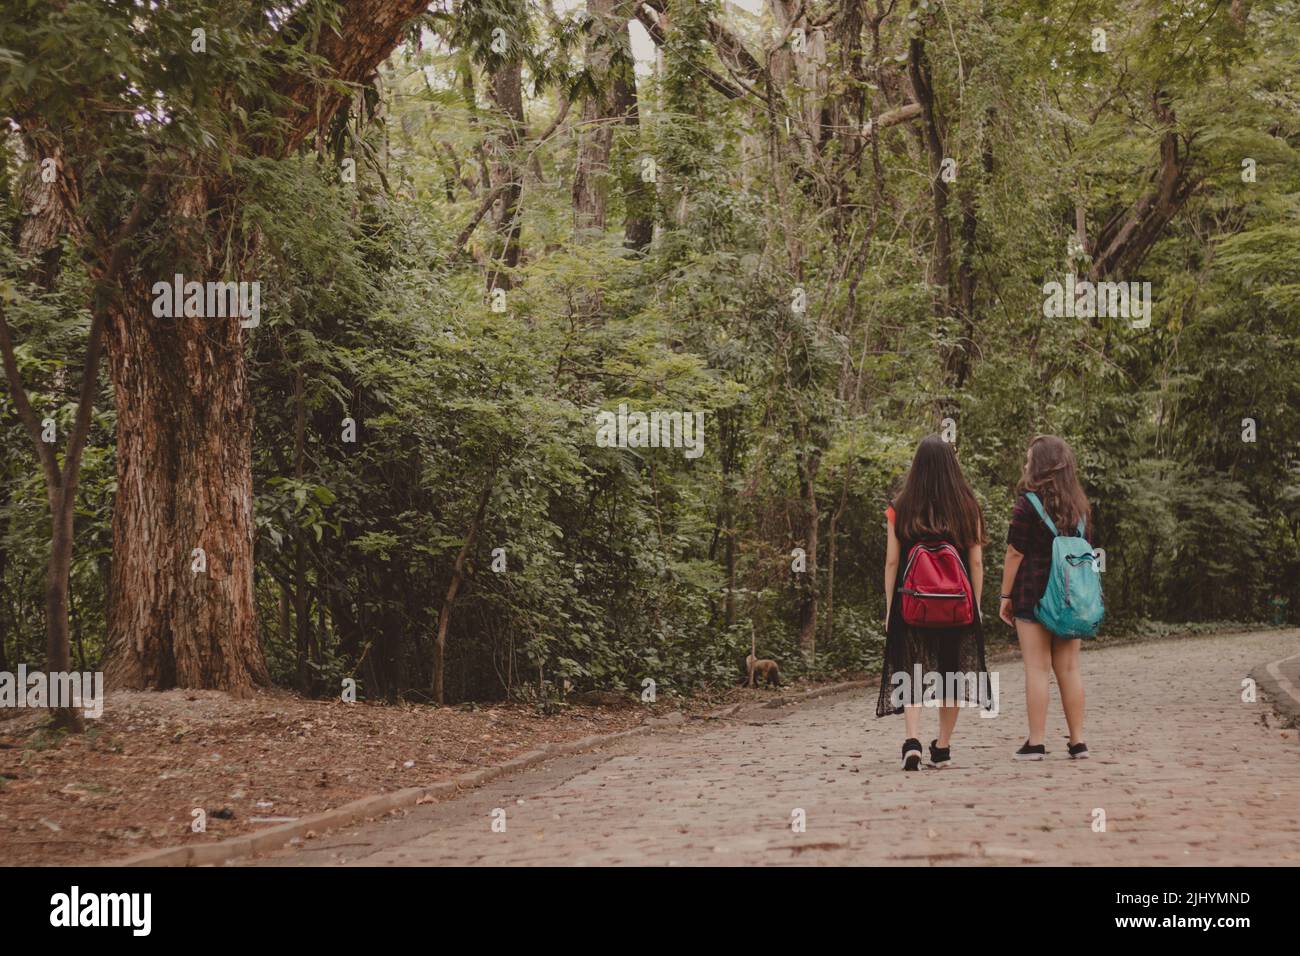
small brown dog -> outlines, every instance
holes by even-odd
[[[756,687],[757,683],[766,680],[768,686],[781,686],[778,664],[772,659],[758,659],[756,655],[756,636],[751,628],[751,653],[746,659],[747,683],[748,687]]]

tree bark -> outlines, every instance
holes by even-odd
[[[972,176],[962,177],[958,192],[961,215],[960,250],[957,266],[957,312],[961,330],[961,341],[950,350],[946,364],[949,385],[957,389],[963,387],[970,372],[975,333],[977,325],[976,302],[977,273],[975,259],[979,250],[978,229],[978,209]],[[981,158],[982,172],[987,182],[993,171],[992,122],[995,115],[991,106],[986,112],[987,127],[984,131]]]
[[[499,64],[490,75],[488,92],[495,109],[494,130],[487,143],[487,153],[491,162],[491,181],[499,192],[492,206],[492,216],[496,238],[487,279],[487,290],[511,288],[510,270],[518,266],[520,260],[522,227],[519,204],[522,193],[523,171],[519,155],[523,137],[525,119],[522,98],[522,62],[516,57]]]
[[[625,206],[624,229],[624,248],[640,252],[648,250],[653,239],[654,189],[643,179],[637,157],[634,153],[625,159],[625,172],[623,176],[623,195]],[[622,61],[614,72],[611,85],[612,111],[614,115],[620,117],[630,145],[639,149],[641,141],[640,115],[635,73],[631,62]],[[628,32],[628,22],[624,21],[621,27],[624,34]],[[630,45],[630,38],[625,36],[624,41]]]
[[[935,314],[942,317],[947,314],[953,300],[952,279],[952,250],[951,232],[947,217],[948,187],[941,175],[944,156],[942,127],[936,104],[929,65],[926,55],[923,37],[918,35],[910,38],[908,50],[908,69],[915,100],[921,109],[922,137],[929,162],[935,248],[931,277],[933,285],[942,287],[943,296],[935,301]]]
[[[148,307],[148,288],[139,287],[128,306],[114,309],[108,327],[109,357],[118,413],[117,458],[118,493],[113,514],[114,555],[111,589],[115,597],[109,613],[107,682],[116,687],[163,689],[175,686],[220,689],[242,694],[269,681],[257,632],[253,592],[252,405],[249,397],[243,333],[238,319],[154,318]],[[191,571],[194,548],[206,552],[206,572]]]
[[[298,72],[287,74],[278,91],[288,104],[286,112],[290,127],[286,137],[270,134],[258,142],[264,155],[284,155],[296,149],[319,129],[325,128],[337,112],[349,102],[353,94],[352,86],[366,81],[393,50],[413,20],[430,6],[430,0],[344,0],[339,5],[339,21],[336,27],[320,29],[312,50],[327,65],[321,76],[308,76]],[[313,25],[313,20],[292,21],[283,31],[285,39],[294,40]]]
[[[66,186],[61,151],[56,144],[50,144],[44,154],[37,153],[23,169],[19,188],[21,200],[20,217],[17,227],[16,244],[20,255],[35,260],[35,271],[26,277],[43,288],[51,290],[59,269],[63,239],[71,220],[69,209],[76,207],[72,188]],[[42,163],[52,159],[59,174],[51,184],[41,181]]]
[[[520,235],[523,231],[519,213],[519,200],[524,190],[524,171],[519,162],[519,148],[524,136],[524,95],[523,64],[518,60],[506,61],[494,71],[487,86],[487,92],[497,111],[495,131],[488,144],[491,161],[491,180],[502,190],[493,208],[493,223],[497,232],[493,264],[487,275],[487,290],[511,288],[510,270],[519,265]]]
[[[587,0],[587,14],[594,23],[586,44],[585,59],[586,70],[592,87],[583,99],[573,184],[574,231],[578,236],[603,231],[606,223],[606,206],[613,135],[613,114],[610,104],[612,97],[609,85],[613,46],[612,32],[617,2],[613,0]]]

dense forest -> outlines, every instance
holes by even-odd
[[[1300,3],[1239,0],[585,0],[0,0],[0,350],[0,667],[104,668],[110,687],[247,689],[272,683],[330,696],[351,676],[368,699],[547,699],[590,688],[686,690],[734,678],[751,641],[797,674],[866,667],[880,655],[885,508],[922,435],[953,440],[989,525],[985,609],[993,605],[1013,488],[1033,434],[1059,433],[1076,448],[1104,554],[1109,634],[1152,621],[1258,620],[1300,613]]]

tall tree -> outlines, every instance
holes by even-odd
[[[120,259],[105,261],[86,249],[91,278],[106,298],[101,323],[117,410],[117,496],[114,508],[108,679],[116,687],[213,687],[240,692],[268,680],[254,614],[251,425],[244,329],[238,319],[154,315],[155,285],[181,273],[188,281],[256,280],[257,229],[241,217],[244,182],[238,163],[281,160],[330,123],[394,47],[428,0],[341,0],[305,4],[287,16],[278,5],[239,5],[214,0],[198,10],[114,4],[97,7],[92,18],[83,6],[58,3],[25,8],[10,46],[23,63],[23,81],[4,85],[3,111],[29,140],[44,130],[63,148],[62,176],[99,201],[69,210],[78,239],[94,241],[96,222],[131,219],[115,211],[150,181],[161,182],[147,241],[133,244]],[[84,50],[102,45],[111,38],[93,82],[73,86],[63,80],[65,70],[85,76]],[[65,37],[53,55],[41,39],[52,31]],[[201,548],[207,571],[195,557]]]
[[[69,672],[71,665],[69,630],[69,577],[73,553],[73,523],[83,455],[89,437],[94,403],[99,387],[99,373],[110,290],[99,288],[91,305],[91,318],[82,365],[82,379],[62,462],[55,453],[57,435],[46,431],[56,427],[52,419],[42,424],[33,408],[19,365],[16,347],[3,305],[0,301],[0,353],[9,394],[42,469],[51,520],[51,543],[46,575],[45,617],[47,633],[45,664],[47,672]],[[24,211],[15,248],[24,261],[34,263],[23,277],[33,282],[38,291],[51,292],[60,267],[59,252],[75,196],[67,192],[75,187],[59,176],[60,158],[57,147],[47,155],[35,152],[22,177],[22,207]],[[110,270],[120,268],[128,247],[143,224],[158,181],[151,180],[114,236],[97,236],[95,246]],[[80,713],[72,707],[56,709],[56,725],[80,728]],[[39,139],[31,144],[39,150],[45,144]]]
[[[580,235],[603,230],[605,223],[606,178],[613,131],[608,121],[606,79],[605,75],[611,55],[609,22],[615,4],[613,0],[588,0],[586,10],[587,20],[584,26],[588,32],[585,52],[583,101],[577,133],[577,152],[573,180],[573,208],[575,232]]]
[[[506,51],[493,56],[489,63],[488,93],[493,107],[491,130],[487,138],[486,151],[490,161],[490,177],[495,197],[492,208],[492,218],[495,234],[487,278],[487,289],[511,287],[510,271],[519,265],[521,251],[522,213],[520,206],[523,189],[523,166],[520,155],[525,133],[522,68],[523,62],[516,40]]]

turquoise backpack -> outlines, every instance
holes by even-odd
[[[1034,610],[1038,621],[1054,634],[1064,637],[1095,637],[1104,615],[1101,583],[1094,550],[1084,536],[1086,523],[1080,518],[1075,536],[1062,535],[1046,512],[1037,494],[1026,492],[1028,500],[1054,535],[1051,565],[1047,589]]]

